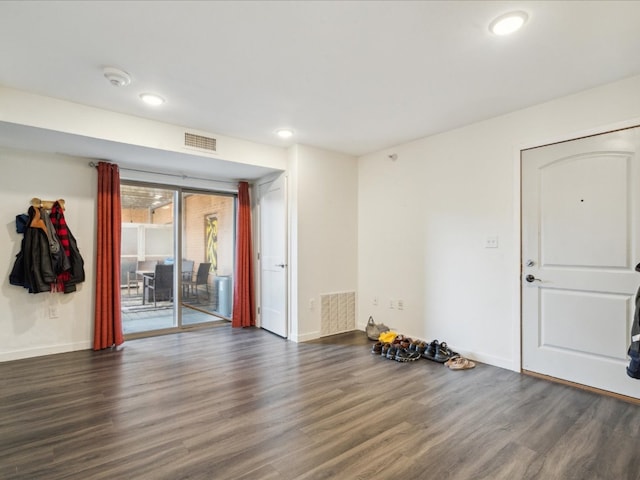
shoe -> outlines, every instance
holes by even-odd
[[[427,345],[422,356],[424,358],[431,360],[435,360],[435,356],[439,348],[439,344],[438,340],[433,340],[432,342]]]
[[[446,342],[442,342],[436,350],[433,360],[440,363],[445,363],[453,357],[460,355],[448,348]]]
[[[421,356],[424,352],[426,347],[426,343],[420,340],[414,340],[409,346],[409,351],[414,351],[420,354]]]
[[[471,369],[475,367],[475,363],[472,361],[462,357],[458,356],[453,358],[446,362],[447,366],[452,370],[460,370]]]
[[[382,350],[382,342],[376,342],[372,347],[371,353],[374,354],[380,355]]]
[[[395,360],[399,362],[409,362],[418,360],[421,358],[420,354],[414,351],[410,351],[405,348],[397,348],[395,356]]]
[[[386,358],[389,359],[394,360],[398,349],[398,346],[395,344],[391,344],[388,349],[387,353],[386,354]]]
[[[381,353],[380,351],[381,356],[387,357],[386,356],[391,345],[390,343],[384,343],[381,348]]]
[[[443,364],[448,367],[456,360],[461,357],[459,357],[460,356],[456,356],[458,355],[452,357]]]

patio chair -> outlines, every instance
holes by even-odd
[[[153,275],[149,274],[144,274],[143,277],[143,306],[146,300],[153,298],[154,307],[157,307],[157,300],[173,300],[173,265],[157,264]]]
[[[204,285],[206,290],[207,300],[209,297],[209,288],[208,284],[209,272],[211,267],[211,263],[201,263],[198,269],[195,280],[185,281],[189,292],[195,294],[197,300],[198,298],[198,286]]]

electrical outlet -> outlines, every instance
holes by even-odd
[[[389,300],[389,309],[393,309],[395,308],[395,304],[394,300]]]
[[[57,305],[50,305],[49,308],[49,318],[53,319],[55,318],[59,318]]]
[[[487,236],[485,240],[485,248],[498,248],[498,237],[496,236]]]
[[[400,299],[398,299],[397,302],[397,306],[398,310],[403,310],[404,308],[404,301]]]

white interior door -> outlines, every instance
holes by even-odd
[[[260,310],[261,327],[287,339],[288,333],[287,300],[287,254],[286,177],[283,173],[274,181],[261,186],[260,200],[261,238],[260,242],[261,300]]]
[[[640,260],[639,235],[640,167],[637,154],[640,146],[640,127],[528,150],[522,153],[522,366],[526,370],[640,399],[640,383],[626,375],[627,358],[626,354],[630,341],[630,330],[634,312],[634,297],[640,283],[640,274],[633,269]]]

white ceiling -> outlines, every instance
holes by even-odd
[[[640,73],[640,2],[636,1],[242,1],[229,2],[134,1],[0,1],[0,85],[218,134],[281,146],[302,143],[357,156],[495,116]],[[525,10],[530,18],[524,29],[510,37],[495,37],[486,28],[493,18],[510,10]],[[120,88],[112,87],[101,74],[105,65],[125,69],[132,77],[131,86]],[[168,100],[160,109],[147,107],[136,98],[143,91],[157,92]],[[286,142],[275,137],[274,130],[284,126],[294,128],[296,137]]]

